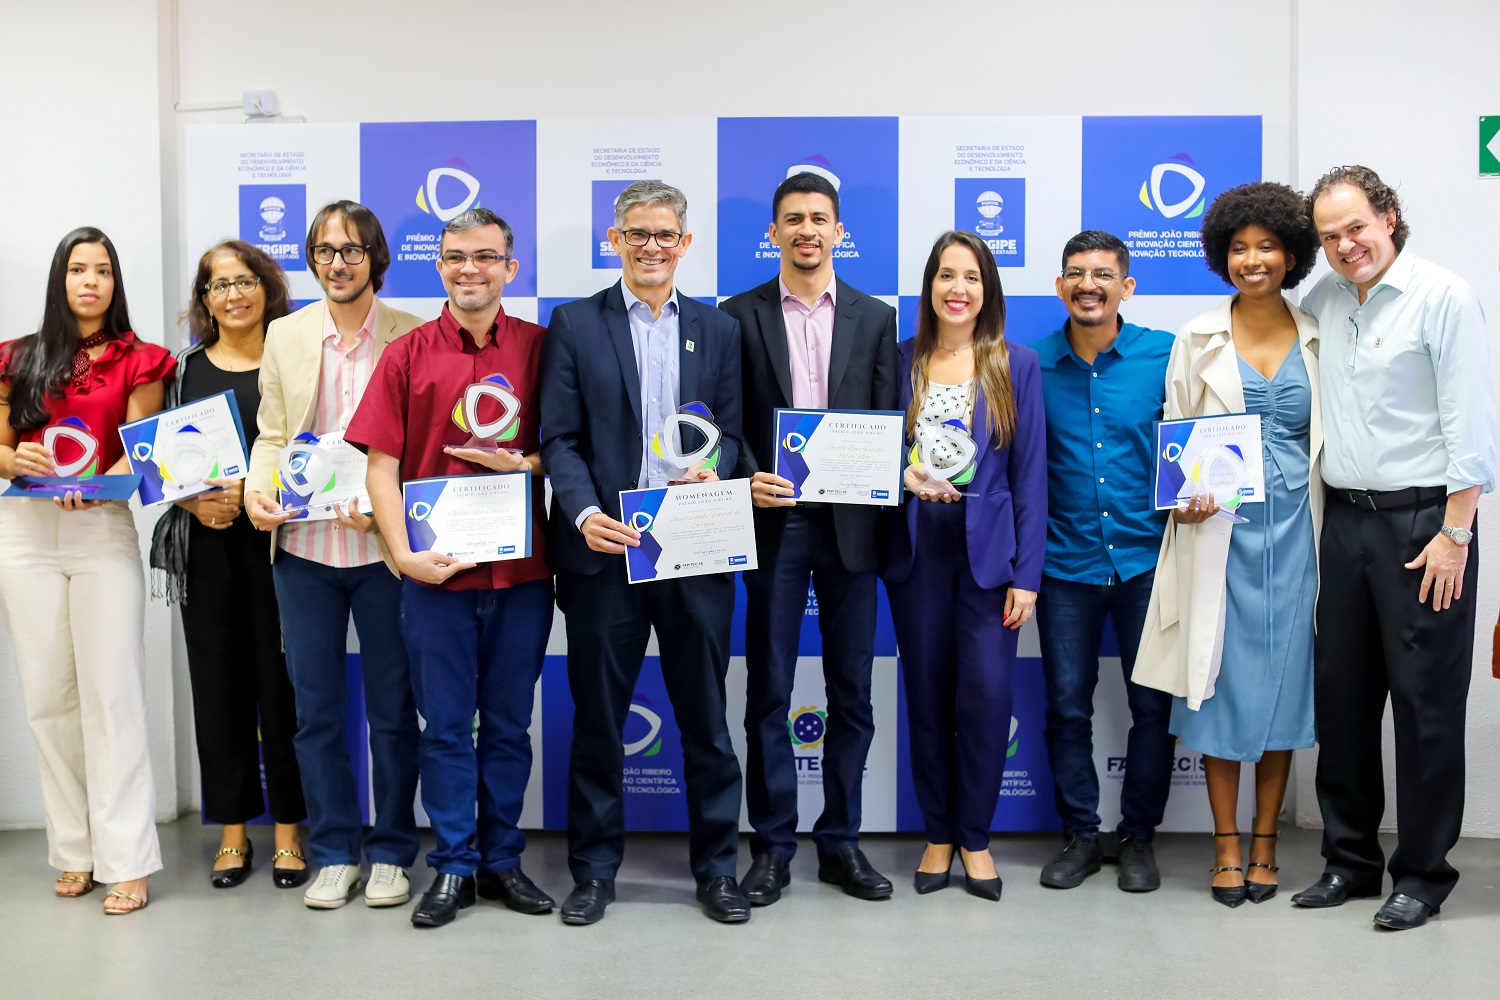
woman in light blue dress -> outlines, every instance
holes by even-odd
[[[1226,191],[1204,216],[1202,239],[1209,266],[1237,290],[1230,300],[1191,322],[1175,348],[1193,354],[1185,378],[1202,382],[1205,391],[1187,398],[1213,397],[1225,403],[1224,411],[1260,414],[1265,490],[1262,502],[1239,503],[1228,536],[1220,659],[1207,694],[1195,710],[1183,696],[1174,698],[1170,729],[1185,747],[1204,754],[1208,792],[1215,822],[1217,858],[1211,889],[1215,899],[1229,906],[1268,899],[1276,892],[1275,837],[1294,750],[1313,746],[1313,614],[1318,585],[1315,538],[1323,504],[1315,463],[1322,444],[1317,401],[1317,324],[1281,296],[1311,271],[1318,246],[1300,194],[1283,185],[1257,182]],[[1255,808],[1248,874],[1243,867],[1237,811],[1241,762],[1255,762]],[[1213,496],[1202,496],[1175,513],[1170,532],[1194,524],[1223,535],[1223,526],[1204,523],[1221,514]]]

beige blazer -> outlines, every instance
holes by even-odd
[[[274,475],[282,448],[298,435],[312,429],[321,378],[322,345],[327,307],[321,299],[271,323],[266,333],[259,379],[261,400],[257,415],[259,434],[252,449],[245,489],[276,498]],[[377,358],[391,342],[424,322],[419,317],[391,308],[377,298],[375,328]],[[393,574],[398,571],[383,539],[376,537],[383,556]],[[277,550],[276,531],[271,531],[271,557],[274,562]]]
[[[1212,695],[1221,661],[1226,605],[1226,570],[1232,523],[1219,517],[1193,526],[1167,522],[1132,680],[1139,684],[1186,698],[1189,709],[1196,710]],[[1231,298],[1189,322],[1178,334],[1167,369],[1165,418],[1173,419],[1245,412],[1244,394],[1231,332]],[[1311,383],[1310,451],[1310,503],[1316,547],[1325,502],[1319,468],[1322,443],[1318,365],[1318,330],[1316,321],[1288,301],[1287,305],[1296,324],[1303,359]]]

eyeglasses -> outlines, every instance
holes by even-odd
[[[627,245],[639,247],[646,246],[653,238],[660,249],[670,249],[679,245],[683,234],[673,231],[666,231],[654,233],[638,229],[629,229],[622,232],[622,239]]]
[[[362,262],[370,245],[359,245],[351,244],[336,248],[327,244],[318,244],[309,248],[311,257],[315,263],[323,265],[331,264],[337,254],[346,264],[356,265]]]
[[[466,254],[456,251],[447,251],[442,254],[439,259],[443,266],[456,270],[462,268],[466,262],[472,261],[477,268],[484,269],[494,266],[502,262],[512,259],[510,255],[503,255],[490,251],[480,251],[473,254]]]
[[[1077,284],[1081,283],[1086,274],[1091,277],[1095,285],[1102,288],[1111,284],[1119,277],[1118,273],[1108,268],[1098,268],[1090,270],[1076,267],[1067,267],[1062,273],[1065,282],[1071,284]]]
[[[227,296],[231,288],[237,289],[242,295],[249,295],[261,282],[260,277],[244,276],[233,280],[221,279],[209,284],[206,290],[209,295],[216,298],[222,298]]]

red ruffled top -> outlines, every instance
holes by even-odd
[[[124,454],[117,428],[126,420],[129,396],[137,387],[158,381],[170,381],[175,375],[177,361],[165,347],[138,339],[134,333],[128,331],[106,342],[102,355],[93,360],[82,385],[75,386],[71,378],[64,383],[62,397],[48,396],[46,402],[52,425],[74,417],[99,443],[98,460],[92,471],[105,474]],[[17,340],[0,344],[0,371],[8,370]],[[46,427],[18,433],[18,442],[42,442]],[[66,452],[53,457],[61,464],[77,457]],[[80,447],[66,438],[61,445],[63,449]]]

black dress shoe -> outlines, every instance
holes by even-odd
[[[716,921],[723,923],[746,923],[751,917],[751,903],[733,876],[720,876],[698,885],[696,896],[706,915]]]
[[[778,855],[769,852],[755,856],[740,888],[753,906],[768,906],[779,900],[782,891],[790,882],[789,863]]]
[[[481,870],[476,873],[476,890],[479,897],[502,902],[506,907],[514,911],[527,914],[541,914],[549,912],[556,904],[553,898],[539,888],[518,866],[498,872]]]
[[[1088,876],[1100,871],[1102,866],[1102,856],[1098,838],[1073,835],[1062,850],[1047,863],[1041,871],[1040,885],[1061,889],[1069,889],[1079,886]]]
[[[847,847],[840,850],[837,854],[819,859],[818,876],[820,881],[840,886],[846,894],[868,900],[883,900],[891,897],[893,890],[892,883],[873,868],[858,847]]]
[[[216,852],[215,859],[227,855],[242,857],[243,862],[240,866],[221,870],[211,870],[211,885],[215,888],[231,888],[242,884],[250,875],[253,856],[253,844],[248,841],[244,852],[234,848],[221,848]]]
[[[562,922],[571,925],[588,925],[598,922],[604,915],[606,906],[615,901],[615,885],[613,879],[593,879],[579,882],[562,905],[560,911]]]
[[[1373,918],[1376,925],[1391,930],[1411,929],[1422,926],[1430,916],[1440,912],[1439,908],[1431,906],[1415,898],[1399,892],[1391,894]]]
[[[418,927],[439,927],[452,922],[460,909],[472,906],[475,901],[475,877],[452,874],[439,874],[419,902],[411,917],[411,922]]]
[[[301,853],[287,849],[280,849],[273,856],[273,868],[272,873],[274,886],[283,889],[295,888],[304,884],[310,879],[310,871],[305,867],[306,859]],[[275,865],[276,860],[283,857],[288,857],[303,861],[304,867],[300,869],[283,868]]]
[[[1292,896],[1291,900],[1293,904],[1307,908],[1323,908],[1339,906],[1351,898],[1373,898],[1379,895],[1378,885],[1374,890],[1363,890],[1346,877],[1331,873],[1325,873],[1314,885]]]

